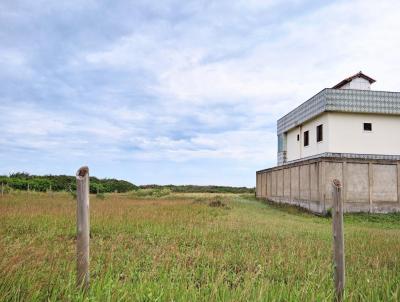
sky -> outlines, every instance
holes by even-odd
[[[400,91],[400,1],[339,1],[279,0],[161,1],[95,1],[87,0],[53,1],[39,0],[33,1],[1,0],[0,9],[0,174],[25,171],[34,174],[61,174],[74,175],[79,166],[88,165],[92,176],[123,179],[139,184],[179,184],[255,186],[255,171],[276,165],[276,120],[326,87],[330,87],[360,70],[378,81],[371,88],[377,90]]]

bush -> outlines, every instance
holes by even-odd
[[[227,205],[221,200],[223,199],[219,196],[215,196],[213,199],[213,200],[210,201],[209,206],[212,207],[224,207]]]
[[[140,189],[131,193],[131,197],[148,198],[158,198],[166,196],[170,194],[171,192],[171,190],[166,188],[161,188],[163,189],[158,188],[156,189]]]
[[[3,194],[7,194],[11,193],[11,188],[6,184],[5,186],[3,183]],[[1,183],[0,185],[1,186]],[[0,189],[1,191],[1,188]]]
[[[325,217],[332,217],[332,213],[333,209],[332,208],[328,208],[324,214]]]
[[[104,200],[105,198],[105,194],[103,193],[97,193],[96,196],[96,198]]]
[[[57,175],[59,176],[52,175],[40,176],[30,175],[25,172],[20,173],[14,173],[9,176],[0,176],[0,181],[13,189],[22,190],[27,190],[29,184],[29,189],[42,192],[45,192],[51,188],[52,191],[76,191],[76,180],[75,176]],[[99,179],[95,177],[90,177],[90,193],[120,192],[121,193],[139,189],[138,187],[131,183],[123,180],[111,179]]]
[[[75,190],[71,190],[70,192],[71,196],[73,199],[77,199],[77,194]]]

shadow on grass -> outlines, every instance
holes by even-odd
[[[345,214],[345,223],[355,224],[362,225],[367,225],[375,227],[390,228],[400,228],[400,213],[398,212],[396,213],[381,214],[367,213],[353,213]]]
[[[376,227],[381,228],[400,229],[400,212],[395,213],[380,214],[374,213],[344,213],[344,219],[345,223],[355,225]],[[287,204],[281,203],[277,203],[267,200],[258,198],[257,200],[267,205],[271,208],[282,213],[306,218],[317,218],[325,220],[327,219],[331,219],[331,211],[329,211],[324,215],[313,213],[304,208],[294,205]]]
[[[269,200],[263,199],[258,198],[257,200],[267,205],[275,210],[288,214],[293,215],[304,217],[311,217],[309,218],[316,217],[329,217],[327,216],[318,215],[314,213],[313,213],[306,209],[302,207],[295,205],[281,203],[277,203]]]

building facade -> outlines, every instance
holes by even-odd
[[[396,135],[400,130],[400,92],[370,91],[370,84],[376,82],[360,72],[329,89],[325,89],[280,119],[277,124],[278,144],[278,166],[293,161],[319,156],[334,154],[343,156],[377,158],[400,159],[400,140]]]
[[[359,196],[369,196],[364,200],[368,205],[361,205],[360,200],[355,205],[346,207],[349,211],[366,210],[380,212],[392,211],[400,209],[400,175],[399,171],[400,153],[400,92],[372,91],[370,85],[376,81],[361,72],[342,81],[331,88],[324,89],[313,97],[278,120],[277,126],[278,142],[278,167],[257,171],[257,195],[275,201],[299,204],[310,202],[316,203],[320,202],[319,206],[314,206],[313,210],[320,212],[329,207],[329,195],[332,179],[337,178],[343,182],[343,189],[355,194],[345,196],[349,205]],[[299,186],[297,195],[296,187],[289,192],[279,191],[281,180],[283,189],[289,180]],[[333,174],[324,170],[329,166],[335,166]],[[261,180],[264,174],[271,182],[269,192],[267,180]],[[369,185],[356,184],[355,177]],[[310,166],[313,160],[317,163],[318,169]],[[374,202],[386,204],[384,206],[373,206]],[[273,171],[282,171],[278,174]],[[342,168],[336,168],[340,164]],[[292,189],[292,185],[286,188]]]

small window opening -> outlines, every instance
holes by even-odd
[[[372,123],[364,123],[363,126],[364,131],[372,131]]]
[[[317,142],[319,142],[323,141],[323,125],[321,124],[322,125],[318,125],[317,128]]]
[[[297,141],[299,141],[300,137],[299,133],[298,135],[297,133]]]
[[[304,134],[304,146],[308,146],[309,144],[309,131],[305,131]]]

